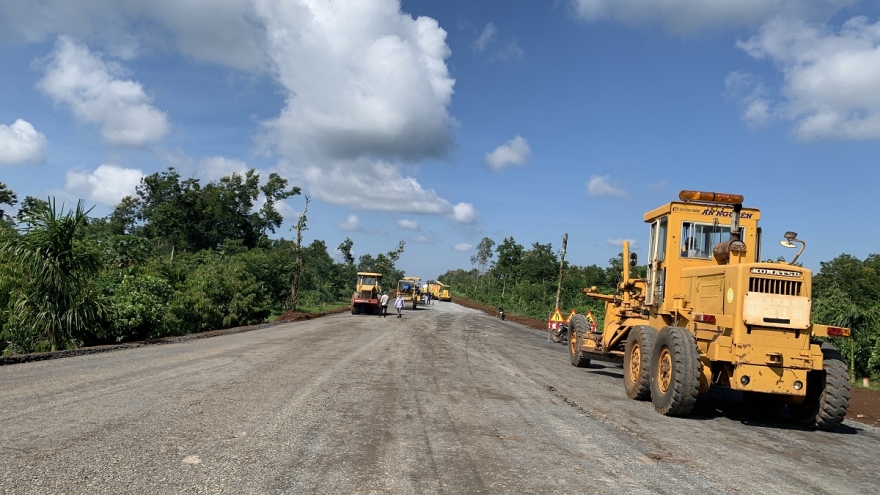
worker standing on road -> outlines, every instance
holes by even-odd
[[[383,317],[387,317],[387,310],[389,297],[385,291],[380,298],[380,312],[379,316]]]
[[[402,295],[398,293],[397,297],[395,301],[395,306],[397,310],[397,318],[402,318],[402,309],[404,305],[404,300]]]

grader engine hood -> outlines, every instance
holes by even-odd
[[[724,318],[734,325],[734,320],[739,320],[738,324],[754,327],[778,328],[800,331],[810,329],[811,303],[810,292],[811,272],[804,268],[772,263],[754,263],[734,265],[686,268],[682,273],[687,302],[697,322],[707,314],[713,319],[717,317]]]
[[[803,295],[805,273],[798,269],[767,268],[760,266],[747,268],[748,287],[743,300],[743,322],[748,325],[805,330],[810,327],[811,299]]]

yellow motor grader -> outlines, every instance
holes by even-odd
[[[582,315],[575,315],[570,322],[569,354],[572,366],[587,367],[593,359],[623,363],[624,387],[630,399],[651,400],[657,413],[672,416],[690,415],[698,397],[715,384],[742,391],[747,402],[764,412],[777,412],[786,406],[793,420],[807,427],[828,430],[842,422],[849,406],[850,382],[846,364],[832,344],[816,340],[820,337],[849,337],[850,329],[811,323],[811,271],[794,264],[806,245],[792,231],[785,234],[782,246],[801,248],[790,263],[761,262],[760,211],[744,207],[741,195],[682,190],[677,200],[644,214],[650,229],[646,277],[634,277],[630,268],[638,265],[636,254],[629,251],[629,242],[623,244],[623,276],[615,294],[598,294],[595,287],[584,289],[587,296],[605,301],[604,323],[593,333]]]

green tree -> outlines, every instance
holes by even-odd
[[[7,330],[13,338],[29,351],[41,347],[40,340],[51,350],[78,346],[90,331],[99,327],[106,309],[97,299],[92,282],[100,267],[100,257],[96,250],[83,242],[78,235],[87,223],[87,213],[81,200],[75,209],[67,212],[56,210],[54,200],[45,204],[39,203],[27,217],[28,224],[21,235],[3,240],[0,244],[0,265],[4,270],[3,277],[14,281],[10,293],[10,312]]]
[[[494,255],[493,250],[495,243],[490,237],[484,237],[478,244],[476,248],[477,251],[475,255],[471,256],[470,260],[473,265],[478,268],[481,275],[484,274],[489,263]],[[482,281],[482,276],[477,279]]]
[[[0,206],[4,205],[8,205],[10,207],[14,207],[17,202],[17,195],[13,191],[9,189],[5,183],[0,182]],[[11,218],[4,209],[0,208],[0,222],[5,218]]]
[[[524,255],[524,249],[522,245],[516,243],[512,236],[504,239],[496,249],[498,257],[493,266],[493,270],[502,281],[502,288],[501,297],[503,300],[506,289],[509,284],[518,280],[522,270],[522,262]]]

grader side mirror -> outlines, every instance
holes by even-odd
[[[631,252],[629,256],[629,266],[634,267],[638,265],[638,257],[636,253],[632,252]]]

